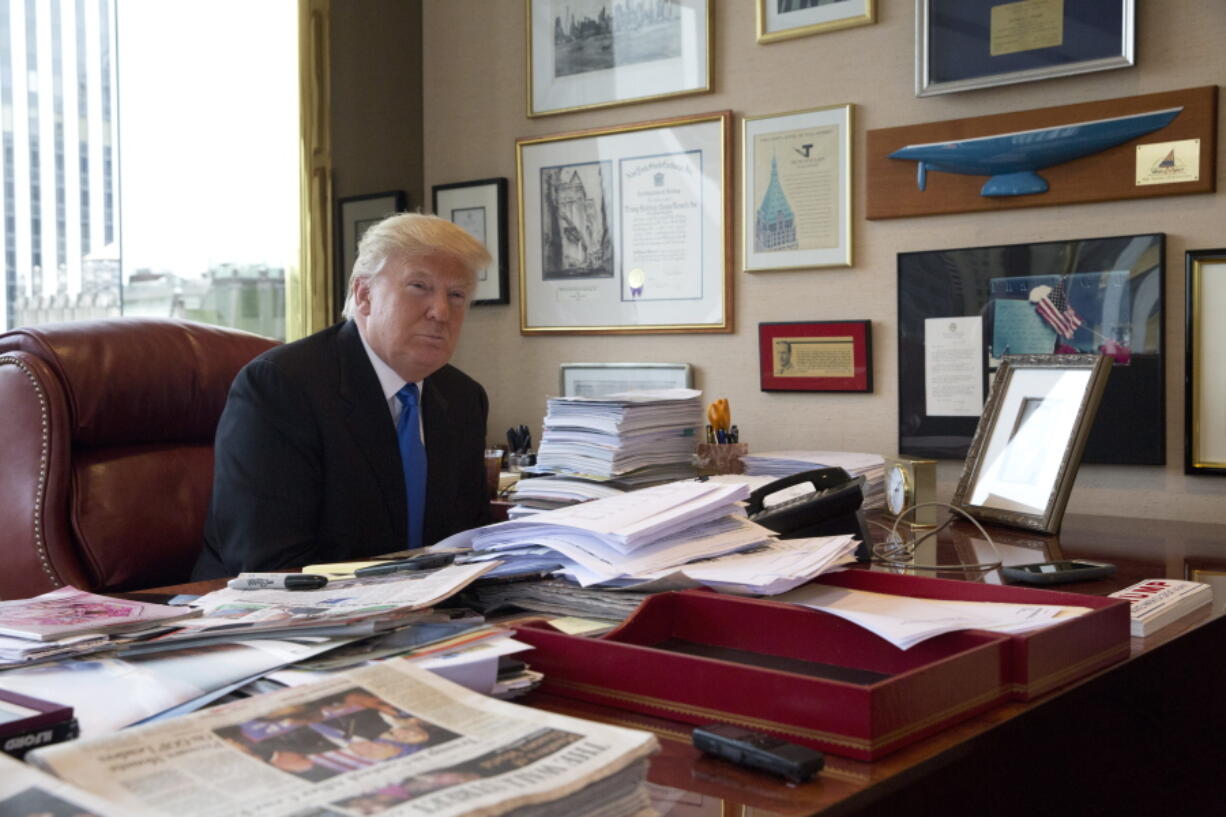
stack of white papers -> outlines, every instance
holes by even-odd
[[[852,477],[864,476],[863,492],[865,497],[863,507],[868,508],[881,507],[884,503],[883,481],[884,477],[884,458],[878,454],[826,451],[787,450],[748,455],[741,458],[747,475],[782,477],[818,468],[841,467]]]
[[[923,641],[944,633],[967,629],[987,630],[1004,633],[1019,633],[1041,628],[1090,612],[1089,607],[961,601],[900,596],[811,583],[782,595],[775,599],[825,611],[855,623],[902,649],[907,649]]]
[[[702,424],[701,392],[689,388],[630,392],[594,397],[559,397],[548,400],[543,433],[537,456],[537,469],[553,472],[605,478],[617,477],[644,467],[690,463],[698,441],[698,431]]]
[[[857,544],[850,536],[777,542],[771,531],[746,519],[741,501],[749,496],[748,486],[737,483],[685,481],[640,490],[465,532],[438,543],[439,548],[472,547],[471,561],[494,559],[513,564],[519,560],[550,558],[562,566],[553,572],[585,586],[630,586],[664,581],[669,587],[707,585],[733,592],[763,594],[782,592],[842,562]]]

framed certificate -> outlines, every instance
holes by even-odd
[[[972,0],[916,0],[916,96],[927,96],[1130,66],[1135,65],[1135,0],[1014,0],[1010,2],[976,2]]]
[[[759,350],[762,391],[824,391],[869,392],[873,390],[872,365],[871,320],[803,322],[773,322],[759,324]]]
[[[521,329],[522,334],[594,333],[732,332],[731,288],[729,255],[731,113],[727,111],[517,140]]]
[[[507,216],[507,181],[504,177],[479,180],[438,185],[432,188],[433,210],[435,214],[459,225],[483,243],[492,258],[491,264],[477,274],[477,287],[471,302],[473,306],[509,304]]]
[[[746,116],[743,121],[743,245],[745,271],[848,266],[852,264],[851,196],[852,136],[852,105],[835,106],[768,116]]]

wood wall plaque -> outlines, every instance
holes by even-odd
[[[926,215],[986,211],[1173,195],[1214,192],[1216,180],[1217,85],[1182,90],[1002,114],[867,131],[867,218],[871,220]],[[1050,187],[1046,193],[991,197],[979,193],[989,176],[955,174],[933,169],[927,173],[926,190],[917,188],[917,161],[888,158],[893,152],[907,146],[1012,133],[1144,113],[1174,107],[1184,108],[1167,126],[1111,148],[1037,171]],[[1196,179],[1164,184],[1137,184],[1137,146],[1199,139],[1199,171]]]

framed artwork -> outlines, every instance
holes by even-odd
[[[693,388],[693,372],[690,364],[682,363],[563,363],[560,368],[560,394],[567,397],[576,396],[589,397],[635,390],[685,388]]]
[[[749,271],[846,266],[852,265],[851,193],[852,127],[852,106],[848,104],[770,116],[745,117],[743,121],[743,234],[744,270]]]
[[[757,0],[757,42],[766,43],[875,23],[875,0]]]
[[[478,274],[477,288],[471,303],[475,305],[509,304],[507,217],[507,181],[504,177],[432,186],[433,213],[462,227],[482,242],[492,257],[491,265]]]
[[[1112,363],[1106,355],[1008,355],[1001,364],[966,459],[952,502],[978,519],[1053,534],[1058,533],[1090,428],[1094,422]]]
[[[1226,331],[1219,318],[1226,313],[1226,249],[1187,251],[1186,259],[1185,473],[1204,474],[1226,475]]]
[[[528,116],[534,117],[710,91],[712,73],[711,0],[657,0],[629,3],[618,0],[527,0]]]
[[[731,113],[727,111],[517,140],[521,334],[596,333],[732,332],[730,240],[731,202],[730,159]]]
[[[968,2],[964,0],[916,0],[916,96],[928,96],[1131,66],[1135,64],[1135,0],[1017,0],[1005,3]]]
[[[868,392],[873,390],[872,367],[871,321],[867,320],[799,322],[768,322],[759,324],[760,387],[762,391],[813,391]]]
[[[1091,432],[1085,451],[1085,462],[1159,465],[1165,463],[1165,420],[1163,340],[1164,234],[1142,235],[902,253],[898,257],[899,452],[909,456],[956,459],[966,457],[992,379],[1006,354],[1107,354],[1114,369],[1105,389],[1103,413]]]
[[[396,190],[341,198],[337,202],[334,296],[335,314],[339,316],[348,293],[348,283],[357,255],[358,244],[365,231],[373,224],[388,216],[407,210],[407,198],[404,192]]]

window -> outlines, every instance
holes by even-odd
[[[278,338],[286,337],[285,282],[300,264],[299,76],[298,39],[299,0],[209,0],[0,0],[0,221],[2,225],[0,330],[37,323],[125,315],[176,317],[236,327]]]

